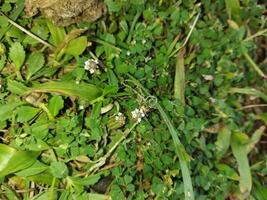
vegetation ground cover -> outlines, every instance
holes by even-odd
[[[0,178],[0,198],[13,200],[18,199],[50,200],[85,199],[99,200],[106,199],[142,199],[231,200],[239,199],[262,200],[267,199],[267,138],[265,129],[267,121],[266,106],[266,78],[267,55],[266,2],[253,0],[200,0],[177,1],[173,0],[104,0],[108,13],[95,23],[82,22],[64,27],[57,26],[41,15],[29,17],[24,13],[24,0],[5,0],[0,2]]]

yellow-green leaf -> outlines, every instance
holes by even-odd
[[[36,162],[36,158],[38,155],[39,154],[35,152],[23,151],[18,151],[15,149],[4,144],[0,144],[0,177],[4,177],[5,176],[26,168],[29,167]]]
[[[60,82],[54,81],[50,81],[45,83],[37,85],[30,89],[30,91],[35,92],[40,92],[55,93],[62,94],[68,96],[72,96],[81,98],[85,100],[91,101],[94,100],[102,95],[102,90],[94,85],[85,83],[76,84],[74,81],[68,81]]]
[[[20,43],[16,42],[12,44],[9,50],[9,56],[12,61],[15,65],[17,70],[19,71],[23,64],[25,60],[25,52],[23,47]]]
[[[233,153],[238,165],[238,169],[240,177],[239,184],[240,191],[245,200],[249,195],[252,187],[252,180],[250,168],[249,163],[247,156],[247,145],[245,142],[246,135],[243,133],[236,133],[232,135],[231,145]]]

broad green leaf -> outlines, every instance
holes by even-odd
[[[222,174],[227,177],[227,178],[232,180],[239,181],[239,177],[235,170],[229,166],[225,164],[217,164],[216,167],[220,172]]]
[[[50,167],[38,161],[36,161],[33,165],[26,169],[20,171],[14,174],[18,175],[16,176],[25,177],[31,176],[41,173],[49,168]]]
[[[247,147],[247,153],[248,153],[254,148],[256,144],[260,141],[261,137],[265,130],[265,126],[262,126],[256,130],[251,137],[251,138]]]
[[[44,171],[41,173],[35,175],[29,176],[26,178],[36,183],[41,184],[51,185],[52,183],[53,176],[51,175],[50,170],[45,170],[47,171]]]
[[[225,0],[227,11],[228,14],[230,19],[234,19],[237,23],[240,23],[241,22],[240,13],[240,4],[239,0]]]
[[[29,167],[36,162],[36,158],[38,155],[38,153],[31,152],[25,151],[18,151],[15,149],[3,144],[0,144],[0,177],[4,177],[5,176],[26,168]]]
[[[91,114],[90,117],[86,118],[85,122],[86,126],[90,128],[91,130],[91,135],[90,139],[99,141],[100,140],[103,133],[99,118],[100,116],[102,103],[100,102],[93,105],[93,109]]]
[[[8,80],[7,86],[8,84],[8,90],[13,93],[16,94],[21,95],[25,95],[23,94],[27,93],[28,89],[28,87],[27,87],[23,84],[17,81],[13,80]]]
[[[78,178],[80,177],[69,177],[70,181],[71,179],[72,184],[77,185],[88,186],[93,185],[98,182],[101,177],[101,175],[104,173],[102,172],[103,173],[99,173],[92,175],[91,175],[88,177]]]
[[[34,75],[37,72],[43,67],[45,62],[44,55],[40,52],[33,52],[29,57],[27,61],[26,62],[28,71],[27,69],[27,75],[26,79],[29,80],[33,74]]]
[[[216,155],[217,159],[221,159],[227,151],[230,145],[231,139],[231,131],[227,126],[223,126],[222,129],[221,127],[218,133],[217,140],[215,144],[216,144]]]
[[[73,57],[77,57],[83,53],[87,46],[87,38],[86,36],[83,36],[79,37],[69,42],[66,52],[66,53],[75,56]]]
[[[51,21],[47,21],[47,25],[51,34],[51,35],[53,42],[54,45],[57,46],[63,41],[66,36],[66,33],[64,28],[62,27],[58,27],[54,25]]]
[[[57,178],[64,178],[68,175],[69,171],[65,163],[61,162],[53,161],[55,162],[52,162],[50,166],[50,170],[53,176]]]
[[[23,106],[19,107],[16,111],[17,115],[17,121],[20,122],[26,122],[32,119],[40,110],[40,109],[29,106]]]
[[[25,60],[25,52],[23,47],[20,43],[16,42],[12,44],[9,50],[9,56],[12,61],[15,65],[18,71],[19,71],[23,64]]]
[[[9,118],[10,118],[14,109],[23,104],[22,102],[11,102],[13,103],[9,103],[0,105],[0,121],[4,121]]]
[[[96,99],[102,95],[102,90],[95,86],[95,85],[84,83],[77,84],[73,81],[60,82],[50,81],[39,85],[37,85],[30,89],[31,91],[36,92],[40,92],[57,93],[62,94],[68,96],[72,96],[79,97],[85,100],[91,101]]]
[[[53,117],[57,116],[59,112],[64,106],[64,101],[62,97],[57,95],[53,96],[49,101],[48,108]]]
[[[249,196],[252,186],[252,180],[250,168],[249,163],[247,156],[247,144],[245,144],[245,140],[246,136],[244,133],[236,133],[232,135],[231,145],[233,153],[238,165],[238,169],[240,177],[239,183],[239,187],[243,197],[246,198]]]
[[[228,91],[231,93],[238,93],[243,94],[250,95],[261,98],[265,101],[267,101],[267,95],[260,91],[253,88],[232,88]]]

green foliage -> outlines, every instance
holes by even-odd
[[[23,13],[24,1],[16,0],[0,1],[0,177],[0,199],[58,199],[62,200],[75,199],[139,199],[167,199],[203,200],[210,199],[247,199],[264,200],[266,196],[267,177],[266,162],[266,100],[266,30],[265,9],[263,1],[217,0],[186,1],[162,0],[104,0],[108,11],[99,21],[92,23],[85,22],[65,27],[57,27],[40,13],[31,18]]]

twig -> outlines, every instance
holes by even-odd
[[[244,56],[251,65],[253,68],[262,78],[267,79],[267,77],[259,67],[252,59],[248,54],[249,53],[244,53]]]
[[[267,29],[266,29],[259,31],[256,33],[246,38],[244,41],[248,41],[253,39],[259,36],[264,35],[265,32],[267,32]]]
[[[22,31],[34,39],[43,44],[51,49],[55,49],[55,47],[42,39],[39,37],[35,35],[29,31],[27,30],[23,27],[12,20],[2,12],[0,10],[0,14],[4,16],[8,21],[8,22]]]
[[[249,109],[249,108],[262,107],[267,107],[267,104],[253,104],[255,105],[250,105],[244,106],[238,109],[240,110]]]
[[[193,25],[192,25],[190,30],[183,44],[181,44],[183,45],[177,48],[177,49],[173,51],[169,57],[171,57],[175,55],[176,55],[177,52],[181,49],[186,46],[187,42],[188,42],[191,35],[196,25],[198,20],[199,20],[200,14],[200,12],[199,12],[196,17],[193,23]]]

